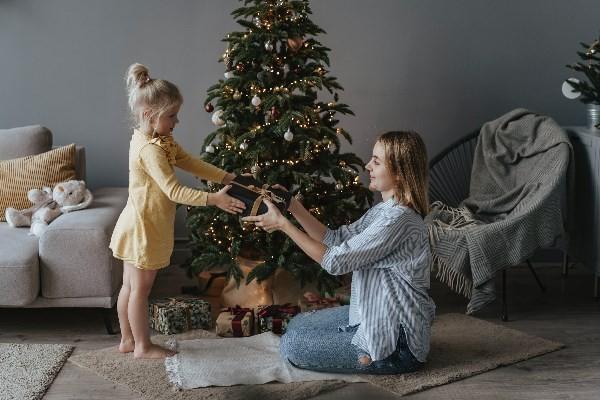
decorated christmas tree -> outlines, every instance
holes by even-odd
[[[348,132],[338,125],[337,115],[353,114],[347,105],[339,102],[339,92],[343,90],[336,78],[329,75],[329,50],[315,38],[324,31],[310,20],[311,11],[308,1],[274,0],[245,0],[242,7],[231,12],[243,30],[230,33],[222,40],[228,44],[220,60],[225,66],[224,78],[208,89],[205,110],[211,114],[216,130],[207,136],[201,158],[212,164],[235,174],[251,173],[262,184],[281,184],[287,188],[324,224],[333,228],[356,221],[372,203],[372,193],[359,181],[359,174],[364,168],[364,162],[354,153],[340,153],[341,140],[352,141]],[[238,215],[231,215],[213,207],[188,207],[187,225],[190,235],[191,256],[183,266],[190,276],[206,270],[226,268],[228,275],[239,282],[243,276],[237,260],[238,256],[263,261],[248,275],[246,281],[264,280],[280,268],[287,270],[302,284],[315,281],[319,291],[328,291],[339,285],[339,278],[330,275],[304,253],[282,232],[267,233],[251,224],[243,223]],[[214,182],[202,183],[201,188],[211,192],[219,189]]]

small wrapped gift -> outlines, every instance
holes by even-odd
[[[169,335],[184,332],[193,329],[206,329],[210,327],[211,323],[211,308],[210,303],[198,298],[192,297],[175,297],[157,300],[152,300],[149,305],[149,319],[151,328],[161,333]]]
[[[244,308],[237,306],[222,309],[216,321],[216,331],[217,335],[225,337],[234,337],[251,336],[254,332],[254,310],[250,308]]]
[[[312,292],[306,292],[303,298],[299,300],[299,306],[302,312],[312,311],[317,310],[341,306],[340,301],[336,298],[322,297]]]
[[[238,175],[231,182],[232,187],[229,189],[228,194],[244,202],[246,207],[241,214],[243,216],[254,216],[266,213],[268,210],[267,206],[263,203],[263,199],[269,199],[283,214],[288,209],[292,197],[291,193],[278,189],[274,189],[268,185],[261,185],[258,181],[253,178],[248,176]]]
[[[284,334],[289,320],[294,316],[300,312],[300,307],[289,304],[290,303],[282,305],[268,305],[258,306],[257,312],[258,324],[258,332],[261,333],[271,331],[276,334]]]

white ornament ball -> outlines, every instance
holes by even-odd
[[[288,128],[284,135],[284,139],[288,141],[292,141],[294,136],[292,132],[289,127]]]
[[[244,143],[241,143],[239,147],[240,147],[241,150],[246,150],[248,148],[248,144],[246,142],[242,142]]]
[[[269,41],[268,40],[265,44],[265,49],[268,51],[272,51],[274,47],[272,43]]]
[[[344,186],[343,185],[343,184],[338,182],[335,186],[336,189],[338,190],[342,190]]]
[[[257,95],[255,95],[251,100],[252,105],[257,106],[259,106],[261,103],[262,102],[259,96]]]
[[[210,145],[206,146],[205,151],[208,153],[214,153],[215,149],[213,145],[212,144],[208,144]]]
[[[221,110],[216,110],[212,115],[211,119],[213,124],[217,126],[223,126],[225,123],[223,119],[222,118],[223,111]]]
[[[232,71],[227,71],[224,73],[224,77],[227,79],[233,78],[234,76],[234,72]]]
[[[569,83],[570,82],[577,83],[581,82],[578,79],[574,78],[569,78],[563,82],[562,88],[562,92],[564,96],[568,99],[575,99],[581,96],[580,92],[575,90]]]

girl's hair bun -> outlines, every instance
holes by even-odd
[[[126,77],[126,84],[127,88],[130,93],[134,90],[141,88],[148,82],[150,81],[149,72],[148,68],[142,64],[138,63],[133,63],[128,69]]]

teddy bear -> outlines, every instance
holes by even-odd
[[[71,180],[57,184],[52,190],[49,186],[41,189],[31,189],[28,193],[28,200],[33,203],[32,207],[20,211],[13,208],[7,208],[5,211],[6,220],[11,227],[19,227],[30,226],[30,230],[29,235],[34,235],[39,237],[48,229],[48,224],[62,214],[83,209],[89,206],[93,200],[93,196],[83,180]]]

